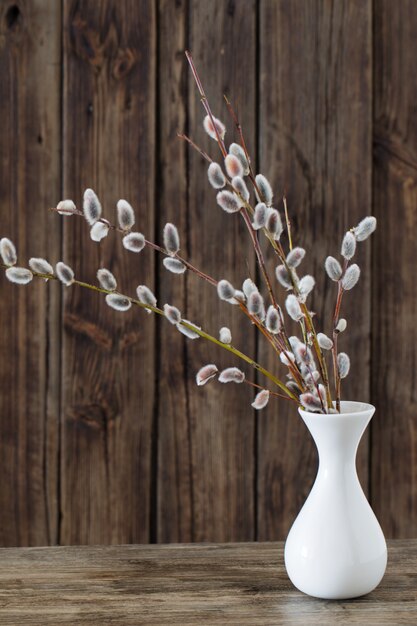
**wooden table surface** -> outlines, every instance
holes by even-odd
[[[244,626],[294,624],[302,626],[348,624],[378,625],[417,624],[417,540],[402,540],[389,542],[389,565],[383,582],[378,589],[367,596],[351,601],[322,601],[308,597],[294,589],[284,571],[282,543],[166,545],[160,546],[134,545],[120,546],[21,548],[0,549],[0,624],[6,626],[32,624],[43,626],[48,624],[141,625],[229,625]]]

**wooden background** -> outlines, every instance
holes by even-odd
[[[163,223],[174,220],[181,232],[184,254],[211,275],[240,283],[255,266],[248,239],[237,220],[218,209],[201,159],[176,138],[177,130],[185,130],[215,156],[214,145],[201,129],[202,110],[182,51],[191,48],[216,116],[228,118],[221,96],[226,92],[237,106],[256,166],[272,180],[277,196],[286,190],[297,240],[309,249],[310,271],[316,276],[318,297],[313,305],[321,320],[327,320],[336,295],[321,269],[326,254],[337,254],[343,231],[371,212],[379,218],[378,234],[360,248],[361,283],[345,302],[350,334],[342,341],[354,361],[344,397],[373,401],[378,410],[362,443],[358,462],[362,482],[388,538],[417,536],[416,319],[417,135],[416,76],[417,2],[410,0],[139,0],[0,0],[0,236],[9,236],[17,243],[22,262],[32,255],[70,262],[79,277],[92,280],[99,265],[109,266],[127,292],[143,281],[157,292],[160,302],[174,302],[188,317],[216,334],[221,325],[231,325],[234,343],[279,373],[274,357],[231,307],[221,305],[212,289],[192,276],[169,276],[149,249],[138,257],[123,253],[120,240],[112,236],[99,245],[92,243],[83,220],[64,220],[46,210],[64,196],[79,202],[88,185],[97,190],[109,218],[119,197],[127,197],[136,209],[141,231],[160,242]],[[109,310],[97,295],[36,282],[24,289],[0,279],[0,545],[269,540],[284,538],[314,479],[317,459],[308,434],[291,406],[281,402],[256,415],[250,406],[253,393],[236,385],[196,388],[193,375],[202,363],[237,364],[201,341],[188,342],[164,322],[134,311],[121,315]]]

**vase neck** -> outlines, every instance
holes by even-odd
[[[318,414],[302,414],[303,419],[311,434],[316,444],[318,450],[320,463],[320,468],[338,466],[342,463],[343,467],[347,463],[355,463],[356,453],[361,438],[373,414],[373,409],[366,412],[345,414],[324,415]]]

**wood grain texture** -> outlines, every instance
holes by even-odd
[[[98,294],[73,289],[66,291],[64,314],[65,336],[63,347],[63,408],[61,470],[62,520],[60,542],[65,543],[95,543],[146,542],[150,537],[151,465],[151,440],[154,400],[154,319],[135,309],[123,314],[110,310]],[[80,204],[83,190],[92,186],[103,201],[104,215],[114,222],[116,201],[123,196],[136,209],[137,229],[152,237],[154,232],[154,173],[155,93],[155,11],[153,2],[124,0],[116,4],[110,1],[97,3],[67,1],[64,5],[65,40],[64,53],[64,194]],[[88,227],[83,220],[67,220],[65,232],[65,258],[83,280],[96,282],[95,274],[99,267],[108,267],[115,275],[121,290],[133,295],[138,284],[145,283],[152,289],[154,285],[154,255],[147,249],[139,255],[127,253],[122,247],[121,238],[114,233],[100,245],[89,241]]]
[[[310,305],[316,313],[316,327],[329,334],[336,296],[334,284],[326,278],[323,266],[327,254],[338,255],[341,241],[345,231],[371,212],[371,128],[372,96],[371,73],[371,2],[311,2],[264,1],[260,5],[260,31],[263,37],[260,52],[260,169],[272,182],[278,198],[286,191],[295,241],[307,249],[308,258],[301,268],[301,273],[312,273],[316,280],[315,294]],[[291,404],[269,405],[269,409],[259,417],[258,476],[258,539],[283,539],[303,503],[315,476],[316,458],[312,442]],[[370,249],[368,243],[361,246],[357,255],[363,274],[355,293],[345,295],[341,314],[348,319],[349,341],[339,340],[339,350],[347,349],[351,356],[353,373],[343,386],[343,397],[369,400],[370,314]],[[358,468],[363,488],[367,491],[368,473],[368,439],[364,436],[358,458]],[[260,358],[276,370],[275,357],[269,358],[261,346]]]
[[[190,433],[190,418],[187,380],[190,375],[186,357],[186,341],[181,333],[175,331],[171,324],[164,322],[158,326],[158,378],[157,401],[157,460],[155,482],[156,518],[154,522],[157,542],[176,542],[193,541],[193,501],[192,494],[193,478]],[[189,256],[189,228],[195,228],[193,216],[189,214],[187,201],[188,171],[188,149],[185,143],[177,137],[177,132],[185,132],[187,123],[187,87],[189,74],[184,52],[187,46],[187,14],[189,9],[187,0],[181,0],[175,3],[170,0],[160,0],[158,7],[158,136],[157,147],[158,169],[156,207],[157,240],[162,241],[162,229],[166,222],[176,223],[180,233],[182,254]],[[185,312],[187,306],[185,277],[172,274],[162,267],[162,260],[158,259],[159,296],[162,303],[169,302]]]
[[[417,96],[417,88],[414,76],[414,46],[417,35],[417,5],[403,0],[397,4],[379,0],[374,5],[374,209],[380,223],[373,257],[373,308],[372,397],[379,414],[372,427],[372,502],[387,536],[409,537],[417,534],[417,436],[416,301],[415,261],[417,250],[415,231],[417,219],[417,123],[415,103]]]
[[[0,304],[0,440],[1,444],[0,465],[2,484],[0,491],[0,545],[41,545],[56,542],[58,512],[57,505],[58,416],[59,402],[59,291],[50,290],[40,283],[18,288],[2,278]],[[47,255],[54,263],[59,255],[60,230],[51,228],[53,217],[47,210],[60,196],[60,115],[59,111],[60,59],[60,5],[52,1],[36,0],[29,2],[19,0],[14,3],[0,1],[0,115],[1,121],[0,150],[0,178],[1,236],[9,236],[17,246],[20,264],[26,264],[29,256]]]
[[[202,388],[196,388],[194,376],[203,364],[215,362],[220,368],[242,364],[199,340],[186,345],[193,485],[194,540],[246,540],[254,538],[254,505],[253,488],[255,464],[254,449],[254,420],[251,406],[252,392],[241,385],[212,384]],[[249,144],[254,145],[254,119],[250,113],[255,103],[255,64],[256,58],[255,3],[251,1],[226,3],[216,0],[208,3],[193,1],[190,5],[190,47],[198,70],[204,78],[205,90],[215,116],[228,122],[227,144],[231,143],[233,136],[233,123],[228,120],[222,94],[229,94],[239,109]],[[250,241],[244,226],[235,215],[226,214],[217,205],[214,191],[207,183],[207,163],[195,152],[189,151],[189,252],[193,263],[218,280],[228,278],[238,289],[249,272],[254,273],[254,264]],[[216,336],[222,326],[230,326],[234,345],[253,355],[255,345],[253,329],[237,308],[219,300],[214,288],[190,275],[187,279],[187,317]],[[189,80],[189,131],[195,141],[221,162],[222,158],[215,142],[206,135],[202,126],[204,114],[195,85]]]
[[[188,626],[199,624],[226,626],[305,625],[329,626],[353,624],[365,626],[415,625],[417,621],[417,541],[394,541],[389,543],[389,559],[387,571],[381,585],[366,597],[345,601],[324,601],[309,597],[297,591],[288,579],[284,568],[283,545],[272,543],[152,546],[76,547],[17,549],[1,549],[0,554],[0,620],[10,626],[61,624],[106,626],[110,624],[161,626],[165,624]]]
[[[217,147],[202,131],[203,111],[183,53],[190,47],[216,115],[228,123],[227,144],[235,137],[221,96],[226,92],[237,106],[254,162],[272,181],[277,199],[286,190],[296,239],[309,250],[304,270],[315,275],[317,298],[311,302],[319,320],[328,320],[335,295],[322,270],[324,256],[337,253],[344,230],[374,210],[380,223],[375,237],[359,247],[361,282],[342,307],[350,326],[339,346],[352,356],[352,371],[344,389],[345,398],[370,399],[378,408],[359,451],[360,480],[388,537],[417,536],[416,333],[415,256],[417,142],[414,68],[417,10],[412,0],[157,0],[107,0],[95,3],[90,0],[0,0],[0,234],[16,240],[22,265],[31,255],[70,262],[79,277],[93,280],[101,264],[115,272],[120,286],[131,294],[142,281],[157,290],[160,304],[170,301],[216,336],[221,325],[231,326],[234,344],[278,373],[286,373],[235,308],[219,302],[214,289],[192,276],[169,275],[149,249],[138,256],[126,253],[114,233],[100,245],[91,242],[83,220],[64,220],[46,210],[65,195],[81,204],[82,190],[91,185],[102,199],[106,216],[115,219],[115,201],[125,196],[136,209],[138,230],[159,241],[166,220],[179,225],[184,255],[216,278],[228,278],[238,286],[248,274],[257,275],[245,228],[218,208],[201,158],[175,137],[183,129],[218,159]],[[315,477],[316,453],[306,429],[290,404],[276,402],[254,416],[249,404],[254,394],[244,386],[195,386],[194,375],[203,363],[240,364],[202,341],[187,342],[169,324],[136,311],[116,315],[98,295],[35,282],[26,288],[13,286],[0,277],[0,313],[0,545],[274,539],[284,538]],[[277,262],[268,255],[271,271]]]

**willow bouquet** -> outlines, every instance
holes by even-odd
[[[97,270],[98,286],[79,280],[71,267],[60,260],[54,267],[44,258],[30,258],[27,267],[18,267],[16,250],[11,240],[5,237],[0,240],[0,252],[5,275],[12,282],[25,286],[35,278],[60,281],[67,287],[78,286],[104,294],[107,305],[119,312],[124,312],[135,306],[163,317],[176,329],[191,340],[201,338],[209,341],[250,365],[265,377],[264,386],[250,381],[242,370],[235,366],[220,371],[214,363],[204,365],[196,375],[197,385],[204,385],[216,378],[221,383],[250,384],[256,392],[252,406],[256,409],[263,409],[271,398],[279,397],[289,400],[311,412],[336,413],[340,411],[341,382],[349,374],[350,360],[347,353],[338,351],[338,337],[346,330],[347,322],[341,315],[343,295],[357,285],[360,275],[359,265],[352,263],[358,242],[364,241],[376,229],[376,218],[368,216],[346,233],[341,244],[340,260],[328,255],[324,264],[327,275],[335,284],[335,307],[328,333],[318,332],[307,301],[316,284],[312,275],[300,273],[306,254],[305,248],[294,246],[287,204],[283,197],[281,211],[273,207],[274,195],[270,184],[263,174],[255,174],[239,121],[229,100],[224,98],[240,141],[226,146],[226,129],[224,124],[213,115],[191,56],[187,51],[187,57],[205,110],[204,129],[220,150],[219,161],[214,160],[188,137],[180,134],[208,163],[208,181],[215,191],[217,204],[225,213],[225,219],[242,219],[256,254],[261,286],[248,277],[238,289],[225,278],[217,279],[203,272],[180,254],[180,237],[175,224],[167,223],[164,228],[162,245],[157,244],[135,229],[135,214],[131,205],[124,199],[119,200],[116,208],[117,220],[114,224],[104,217],[100,201],[92,189],[85,190],[82,210],[78,209],[72,200],[63,200],[52,210],[64,216],[83,216],[89,224],[91,240],[99,243],[112,231],[121,237],[122,245],[127,251],[137,254],[147,247],[163,255],[163,263],[167,271],[178,275],[190,271],[214,287],[220,300],[240,308],[242,314],[263,334],[285,369],[285,375],[279,378],[233,345],[229,327],[220,328],[218,337],[211,335],[198,325],[186,319],[175,305],[166,303],[159,308],[155,294],[145,285],[138,285],[135,298],[121,291],[113,274],[106,267]],[[265,237],[277,257],[273,276],[266,264],[259,242],[261,236]],[[278,302],[274,292],[275,280],[288,291],[282,307]],[[299,325],[299,336],[287,333],[285,314]]]

